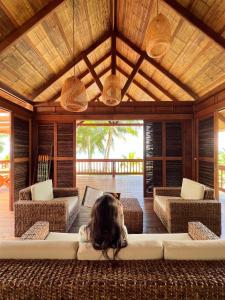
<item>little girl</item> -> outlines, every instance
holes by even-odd
[[[105,258],[110,259],[107,253],[110,248],[115,249],[114,254],[114,260],[121,248],[127,247],[127,230],[124,224],[123,208],[119,200],[115,198],[110,194],[105,194],[97,199],[92,209],[91,215],[91,219],[88,225],[84,225],[80,227],[79,233],[81,242],[91,242],[94,249],[101,250]]]

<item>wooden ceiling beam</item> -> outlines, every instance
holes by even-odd
[[[87,56],[88,55],[83,55],[83,59],[87,66],[87,67],[91,74],[99,89],[101,91],[103,90],[103,86],[93,67],[90,61]]]
[[[12,98],[16,99],[25,103],[28,103],[29,105],[33,105],[33,102],[29,99],[20,94],[13,89],[5,85],[4,83],[0,82],[0,96],[1,96],[6,99],[10,100]]]
[[[172,100],[175,101],[180,101],[176,98],[165,89],[159,84],[143,71],[144,70],[139,69],[138,72],[140,75],[154,86],[162,93]],[[127,58],[117,51],[116,55],[128,65],[133,68],[134,66],[134,64],[127,59]]]
[[[214,42],[224,49],[225,49],[225,40],[221,35],[217,33],[211,28],[210,27],[195,16],[188,10],[176,1],[172,0],[164,0],[165,3],[183,18],[186,20],[192,25],[199,30]]]
[[[111,43],[112,43],[111,49],[112,55],[112,63],[111,61],[112,67],[112,74],[116,74],[116,36],[115,32],[113,32],[112,37]]]
[[[0,53],[2,53],[11,46],[19,39],[25,34],[27,33],[35,26],[39,23],[51,13],[60,5],[65,1],[63,0],[53,0],[47,5],[38,12],[27,21],[20,27],[7,36],[0,44]]]
[[[128,93],[126,93],[127,97],[134,102],[138,102],[135,98]]]
[[[36,90],[33,94],[33,98],[35,98],[37,97],[48,88],[64,75],[69,71],[77,64],[81,61],[83,60],[83,55],[87,55],[86,56],[89,54],[96,48],[106,41],[110,37],[112,33],[111,32],[107,32],[88,48],[86,50],[81,53],[75,58],[59,72],[51,78]]]
[[[183,83],[171,73],[162,66],[156,61],[148,56],[146,52],[141,50],[141,49],[132,42],[121,33],[117,31],[117,37],[130,47],[132,49],[140,55],[144,55],[144,59],[146,60],[152,65],[159,71],[168,78],[172,81],[183,90],[188,94],[194,99],[196,100],[199,98],[198,95],[193,92],[188,86]]]
[[[93,98],[89,101],[90,102],[88,103],[93,102],[97,100],[99,101],[99,97],[101,96],[101,93],[98,94]]]
[[[131,73],[128,77],[128,78],[122,90],[121,94],[121,98],[123,98],[129,88],[131,84],[134,80],[134,78],[136,75],[144,59],[144,54],[141,54],[139,58],[133,69]]]
[[[111,70],[111,66],[109,66],[101,72],[100,71],[99,75],[96,74],[97,77],[100,83],[101,83],[100,79],[98,78],[100,78],[106,74],[107,72]],[[95,83],[97,84],[96,80],[94,78],[93,80],[86,84],[85,87],[86,89],[90,87],[91,85]],[[100,91],[102,91],[101,89]],[[102,84],[101,85],[102,87]]]
[[[146,94],[150,97],[155,101],[160,101],[158,102],[162,101],[153,94],[146,88],[140,84],[137,80],[133,79],[132,82],[133,83],[139,88]],[[129,78],[129,74],[128,74],[122,69],[118,66],[117,65],[117,70],[126,77]]]

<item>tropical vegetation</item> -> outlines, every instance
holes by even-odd
[[[116,147],[115,142],[116,139],[120,139],[125,142],[129,135],[134,136],[138,136],[138,132],[136,127],[134,126],[96,126],[82,126],[78,127],[77,134],[77,149],[78,153],[83,153],[87,154],[87,159],[92,159],[94,154],[96,150],[103,155],[103,159],[109,159],[111,150]],[[96,123],[96,121],[86,121],[85,124],[92,124]]]

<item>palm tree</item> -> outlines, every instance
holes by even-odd
[[[82,126],[78,128],[77,133],[77,148],[78,152],[82,152],[87,153],[88,157],[88,159],[91,159],[96,149],[101,153],[104,153],[104,136],[103,132],[100,127],[93,126]]]
[[[111,149],[114,147],[115,139],[116,138],[126,141],[127,135],[138,136],[138,132],[137,131],[134,127],[128,126],[108,126],[104,128],[106,139],[106,144],[105,148],[104,157],[105,159],[109,159]]]

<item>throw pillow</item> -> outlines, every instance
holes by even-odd
[[[204,199],[204,195],[205,189],[204,185],[201,184],[195,181],[185,178],[183,178],[182,186],[181,191],[181,197],[185,200],[200,200]]]
[[[31,186],[31,190],[32,200],[41,200],[45,201],[47,200],[51,200],[54,198],[53,193],[53,189],[52,180],[48,180],[46,181],[37,183]]]

